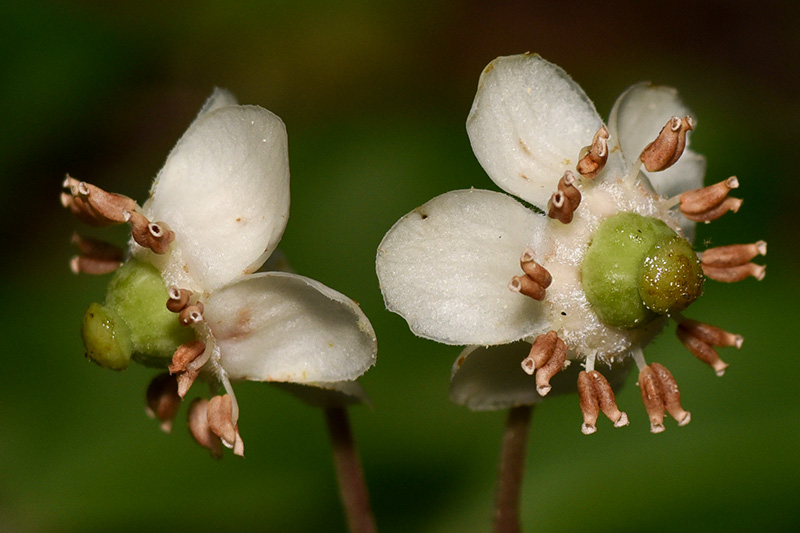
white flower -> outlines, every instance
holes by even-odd
[[[314,280],[288,272],[256,272],[274,252],[283,233],[289,214],[289,169],[286,130],[280,118],[259,106],[239,106],[229,92],[217,89],[176,145],[152,186],[149,198],[140,209],[133,201],[69,178],[65,184],[71,191],[61,198],[80,218],[98,224],[127,221],[133,225],[129,264],[154,264],[162,279],[160,309],[165,305],[173,312],[170,326],[179,321],[194,330],[195,339],[182,344],[166,363],[177,377],[181,398],[200,372],[221,384],[230,399],[202,405],[213,432],[241,453],[237,424],[238,409],[230,380],[252,380],[316,386],[356,397],[361,392],[352,382],[376,362],[376,340],[370,322],[354,301]],[[154,327],[156,312],[138,308],[139,316],[110,296],[106,301],[112,315],[137,337]],[[84,256],[73,261],[75,271],[105,272],[104,254],[83,245]],[[135,341],[131,350],[147,363],[164,364],[164,353],[146,342]],[[130,279],[147,279],[146,268],[132,268],[136,275],[124,275],[115,283],[133,291]],[[91,335],[87,345],[90,355],[103,364],[104,354],[94,354],[99,343]],[[121,355],[121,363],[113,368],[124,368],[131,353]],[[204,428],[192,427],[193,434]]]
[[[689,111],[673,89],[643,84],[631,86],[617,101],[605,126],[581,88],[560,68],[533,54],[497,58],[484,69],[467,123],[471,144],[480,163],[498,186],[535,207],[531,209],[506,194],[472,189],[444,193],[406,215],[387,233],[377,252],[377,271],[387,308],[403,316],[417,335],[448,344],[468,345],[453,367],[451,398],[474,409],[494,409],[534,403],[550,391],[550,380],[567,364],[575,371],[584,415],[584,432],[593,433],[599,407],[619,426],[627,423],[627,417],[617,409],[610,385],[595,369],[595,364],[613,365],[614,381],[630,355],[640,367],[640,382],[655,372],[659,396],[645,401],[655,431],[660,431],[665,408],[683,424],[690,419],[680,406],[674,381],[660,365],[646,365],[641,351],[672,315],[713,353],[712,345],[741,345],[741,338],[702,324],[683,320],[679,312],[699,295],[706,266],[689,248],[696,220],[709,221],[739,207],[741,201],[727,196],[736,179],[701,190],[706,160],[687,149],[687,133],[695,126]],[[536,390],[527,375],[536,372]],[[707,361],[719,370],[721,361]]]

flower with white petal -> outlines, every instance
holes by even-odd
[[[496,58],[482,73],[466,127],[478,160],[498,187],[532,205],[532,209],[503,193],[472,189],[449,192],[435,198],[400,219],[378,246],[377,271],[387,308],[405,317],[413,333],[445,344],[468,345],[452,367],[451,398],[474,409],[496,409],[536,403],[552,388],[566,388],[559,372],[568,365],[577,381],[586,433],[592,433],[601,410],[618,426],[627,425],[627,416],[617,408],[610,382],[595,367],[602,363],[613,383],[619,382],[630,359],[640,368],[639,382],[654,433],[662,430],[665,409],[683,425],[690,415],[681,408],[675,380],[662,365],[645,363],[641,350],[662,330],[669,316],[679,322],[678,334],[687,347],[721,374],[725,367],[713,346],[740,346],[742,338],[685,318],[679,313],[700,295],[705,277],[723,281],[763,276],[763,267],[748,261],[767,250],[764,243],[718,248],[698,255],[690,247],[696,221],[712,221],[742,203],[726,194],[739,184],[735,178],[701,189],[706,160],[688,149],[688,133],[696,124],[674,89],[644,83],[632,86],[619,97],[605,125],[584,92],[562,69],[533,54]]]
[[[154,380],[148,392],[149,410],[169,428],[179,401],[200,374],[225,391],[209,401],[197,400],[190,410],[190,428],[196,439],[218,453],[218,438],[238,454],[244,453],[238,429],[239,410],[230,381],[249,380],[289,384],[304,397],[317,403],[346,402],[364,397],[354,380],[376,362],[376,338],[369,321],[354,301],[314,280],[293,273],[274,271],[255,273],[275,251],[289,216],[289,165],[285,126],[276,115],[258,106],[240,106],[229,92],[216,89],[170,154],[154,182],[148,200],[140,207],[131,199],[67,177],[62,203],[81,219],[95,226],[129,222],[133,230],[126,263],[122,264],[122,253],[108,244],[76,236],[82,254],[71,263],[75,272],[104,273],[120,267],[109,287],[105,305],[93,304],[84,317],[83,335],[89,359],[113,369],[125,369],[131,359],[153,366],[169,367],[172,378]],[[315,395],[307,390],[316,386],[321,393]]]

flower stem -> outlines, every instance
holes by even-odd
[[[526,452],[526,445],[533,406],[518,406],[509,409],[501,446],[501,451],[498,475],[496,486],[493,528],[493,533],[519,533],[521,529],[519,514],[520,497]]]
[[[346,516],[350,533],[374,533],[376,528],[361,464],[352,433],[346,408],[342,407],[330,407],[325,409],[325,415],[331,443],[335,468],[339,485],[340,495]]]

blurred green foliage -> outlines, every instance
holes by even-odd
[[[399,217],[441,192],[471,186],[496,189],[473,157],[463,126],[481,69],[496,56],[534,50],[568,70],[606,116],[615,98],[628,84],[645,79],[678,87],[699,118],[692,146],[708,156],[708,181],[739,175],[744,209],[699,230],[698,243],[717,245],[768,240],[768,276],[730,286],[712,282],[686,315],[745,335],[743,349],[722,351],[731,366],[723,379],[690,356],[669,330],[647,349],[647,359],[667,364],[679,382],[692,423],[653,437],[633,380],[617,397],[632,424],[618,431],[603,423],[594,437],[582,436],[577,397],[549,398],[534,414],[523,497],[523,522],[530,531],[630,531],[789,530],[795,525],[800,475],[797,378],[800,365],[791,333],[798,323],[797,230],[792,218],[799,194],[794,165],[800,110],[798,10],[792,3],[762,2],[756,11],[745,0],[651,4],[628,0],[600,6],[595,2],[455,1],[104,2],[32,1],[0,7],[2,57],[0,61],[0,169],[3,242],[8,243],[1,266],[4,387],[0,388],[0,530],[12,532],[187,531],[344,531],[322,415],[275,388],[250,382],[237,387],[248,456],[214,461],[192,441],[181,418],[170,436],[144,415],[144,393],[152,372],[139,366],[117,374],[83,360],[79,329],[85,307],[102,299],[107,278],[74,277],[68,272],[69,237],[78,225],[57,203],[64,172],[141,200],[169,150],[215,84],[277,113],[288,125],[292,166],[292,213],[282,245],[294,268],[358,300],[373,323],[379,340],[379,363],[361,379],[376,407],[351,410],[380,530],[387,532],[487,531],[503,413],[471,413],[447,402],[449,367],[460,350],[413,337],[402,319],[384,310],[373,266],[379,240]],[[110,233],[123,244],[124,230]]]

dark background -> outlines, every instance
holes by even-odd
[[[523,521],[529,531],[632,531],[787,530],[797,523],[799,461],[797,311],[797,144],[800,116],[800,18],[795,2],[745,1],[600,2],[312,1],[287,0],[272,2],[57,2],[30,1],[0,8],[0,165],[3,253],[0,271],[3,382],[0,388],[0,530],[14,532],[191,531],[344,531],[322,414],[271,386],[248,382],[237,387],[248,458],[214,461],[188,437],[182,412],[172,435],[164,435],[143,413],[144,391],[153,371],[139,367],[117,374],[85,362],[78,327],[87,304],[102,299],[107,278],[74,277],[68,270],[70,236],[78,225],[57,203],[64,173],[142,200],[168,152],[216,84],[232,90],[242,102],[260,104],[281,116],[288,126],[292,175],[292,213],[282,246],[295,269],[360,301],[380,340],[378,364],[361,379],[376,406],[354,408],[352,416],[380,528],[385,532],[487,531],[503,413],[472,413],[447,401],[449,367],[460,350],[413,337],[402,319],[385,311],[374,271],[374,252],[383,235],[399,217],[441,192],[472,186],[496,190],[471,153],[464,124],[482,68],[496,56],[535,51],[568,70],[606,117],[616,96],[633,82],[646,80],[678,87],[698,119],[692,148],[708,157],[707,183],[738,175],[743,209],[699,230],[698,245],[769,241],[768,277],[730,285],[709,282],[704,296],[685,314],[745,335],[743,350],[721,352],[731,367],[722,379],[687,353],[670,329],[645,351],[649,360],[666,364],[678,380],[693,423],[653,436],[633,379],[617,397],[632,425],[615,431],[605,419],[594,437],[582,436],[576,396],[548,399],[534,414],[523,497]],[[123,244],[125,230],[104,233]]]

